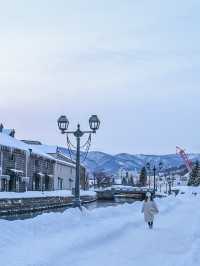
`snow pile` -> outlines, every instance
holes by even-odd
[[[126,204],[115,207],[100,208],[90,211],[84,209],[82,213],[77,209],[68,209],[62,214],[57,213],[45,214],[30,220],[18,221],[9,222],[9,221],[0,220],[0,257],[1,265],[8,266],[64,266],[68,265],[79,266],[100,266],[104,265],[113,266],[131,266],[135,265],[140,266],[200,266],[199,246],[200,242],[200,231],[199,227],[200,213],[199,208],[200,194],[198,189],[198,194],[195,196],[189,191],[176,197],[172,196],[157,201],[161,213],[156,217],[154,230],[150,230],[144,225],[143,216],[141,213],[141,202],[137,202],[133,204]]]
[[[29,191],[21,193],[11,192],[0,192],[0,199],[7,198],[27,198],[44,197],[57,197],[55,196],[61,197],[72,196],[72,192],[68,190],[57,190],[53,191],[43,191],[45,192],[39,191]],[[97,194],[93,191],[85,191],[81,190],[80,193],[81,196],[94,196]]]

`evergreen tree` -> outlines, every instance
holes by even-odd
[[[191,171],[189,179],[188,183],[188,186],[199,186],[200,184],[200,168],[199,161],[196,161],[196,162],[193,168],[192,169],[192,173]]]
[[[139,181],[141,186],[146,186],[147,180],[147,172],[145,167],[144,167],[141,169]]]

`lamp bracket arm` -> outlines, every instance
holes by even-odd
[[[94,131],[83,131],[84,134],[93,134],[91,133],[95,134],[96,133],[95,129]]]
[[[68,131],[64,130],[66,131],[62,131],[62,134],[74,134],[78,131]],[[95,129],[94,131],[80,131],[84,134],[93,134],[91,133],[95,134],[96,133]]]
[[[76,132],[74,131],[66,131],[63,133],[68,134],[74,134]]]

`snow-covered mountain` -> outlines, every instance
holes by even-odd
[[[142,167],[146,165],[146,163],[151,161],[157,165],[162,161],[164,168],[178,167],[184,164],[183,160],[179,156],[175,154],[163,155],[148,155],[138,154],[134,155],[123,153],[115,155],[111,155],[106,153],[96,151],[92,151],[88,153],[87,158],[83,163],[90,172],[97,172],[102,171],[111,174],[117,174],[121,168],[131,171],[135,170],[140,171]],[[189,157],[192,161],[200,160],[200,154],[190,154]],[[69,155],[68,150],[64,148],[60,148],[63,152]],[[82,159],[85,157],[85,153],[82,153]]]

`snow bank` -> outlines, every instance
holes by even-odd
[[[157,200],[160,212],[155,221],[155,226],[153,230],[146,229],[141,212],[141,202],[137,202],[133,204],[126,204],[115,207],[100,208],[89,211],[85,209],[81,212],[77,209],[68,209],[63,214],[55,213],[45,214],[30,220],[8,222],[0,219],[0,257],[1,265],[8,266],[64,266],[68,265],[79,266],[100,266],[104,265],[115,266],[131,266],[135,265],[140,266],[199,266],[200,260],[199,250],[200,236],[199,222],[200,218],[199,206],[200,194],[194,195],[187,191],[187,192],[176,197],[172,196],[164,199]]]
[[[59,197],[68,196],[72,196],[72,192],[68,190],[56,190],[54,191],[43,191],[45,192],[39,191],[29,191],[21,193],[11,192],[0,192],[0,199],[5,198],[27,198],[40,197],[44,197],[61,196]],[[94,196],[97,194],[93,191],[85,191],[81,190],[80,193],[81,196]]]

